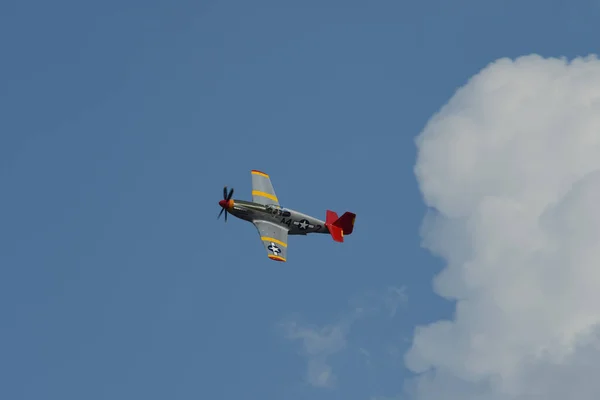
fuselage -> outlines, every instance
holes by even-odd
[[[233,200],[227,209],[228,212],[238,218],[251,222],[255,220],[261,220],[271,222],[288,229],[288,235],[305,235],[309,233],[330,233],[324,221],[294,210],[274,205],[267,205],[241,200]]]

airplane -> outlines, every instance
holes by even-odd
[[[340,217],[333,211],[327,209],[325,221],[288,208],[281,207],[268,174],[257,170],[251,170],[252,184],[252,201],[237,200],[232,199],[234,188],[227,192],[227,185],[223,190],[223,199],[218,202],[222,208],[217,218],[218,220],[224,212],[226,223],[228,212],[240,219],[253,223],[257,229],[269,259],[282,262],[287,262],[288,235],[306,235],[310,233],[329,233],[335,242],[344,242],[344,236],[350,235],[353,231],[356,214],[347,211]]]

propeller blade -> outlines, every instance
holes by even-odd
[[[231,188],[228,194],[227,191],[227,187],[226,185],[223,189],[223,199],[228,202],[232,197],[234,190],[235,189]],[[225,222],[227,222],[228,213],[227,210],[224,205],[221,206],[225,208],[222,208],[217,218],[218,220],[224,211],[225,213]],[[222,202],[221,200],[220,205]]]

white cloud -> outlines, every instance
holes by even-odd
[[[293,340],[301,340],[303,343],[303,351],[304,355],[307,359],[307,374],[306,378],[309,384],[316,387],[329,388],[334,387],[336,382],[332,369],[328,362],[328,357],[344,349],[346,345],[346,336],[352,320],[342,320],[337,323],[320,328],[312,325],[301,325],[296,322],[290,320],[281,324],[284,330],[286,338]]]
[[[454,320],[440,321],[416,329],[412,346],[405,358],[406,366],[420,375],[414,383],[414,399],[578,399],[600,399],[600,381],[594,377],[600,369],[600,178],[600,62],[595,57],[579,58],[570,62],[564,59],[546,59],[532,54],[515,60],[501,59],[488,66],[470,80],[429,122],[417,140],[419,153],[415,171],[426,202],[433,210],[425,219],[422,232],[424,245],[445,260],[447,265],[434,281],[434,289],[442,296],[457,301]]]
[[[376,315],[385,310],[389,318],[395,317],[398,307],[405,305],[408,300],[405,287],[389,287],[382,291],[370,291],[358,296],[351,301],[351,309],[343,314],[336,322],[320,327],[311,324],[299,323],[297,316],[291,317],[279,324],[286,338],[292,340],[300,340],[302,344],[302,352],[307,361],[306,381],[312,386],[322,388],[333,388],[336,384],[336,377],[330,364],[330,358],[345,349],[347,345],[347,337],[353,324],[358,320],[368,315]],[[359,347],[358,351],[364,359],[367,367],[371,367],[371,353],[363,347]]]
[[[392,287],[388,287],[388,288],[384,296],[384,301],[385,305],[389,310],[389,317],[395,317],[396,313],[399,306],[405,306],[408,301],[408,297],[406,293],[406,287],[404,286],[400,288]]]
[[[374,290],[366,291],[352,299],[350,303],[354,305],[356,309],[366,314],[377,314],[383,311],[388,312],[388,317],[393,318],[396,314],[399,307],[406,307],[408,300],[407,290],[405,286],[398,287],[390,286],[383,290]]]

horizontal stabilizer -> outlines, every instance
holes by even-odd
[[[349,212],[345,212],[340,218],[335,221],[333,225],[338,226],[343,229],[344,235],[350,235],[353,231],[354,224],[356,216],[356,214]]]
[[[340,242],[344,242],[344,235],[348,235],[352,233],[354,225],[356,214],[350,212],[346,212],[340,217],[333,211],[327,209],[326,218],[326,225],[334,241]]]

